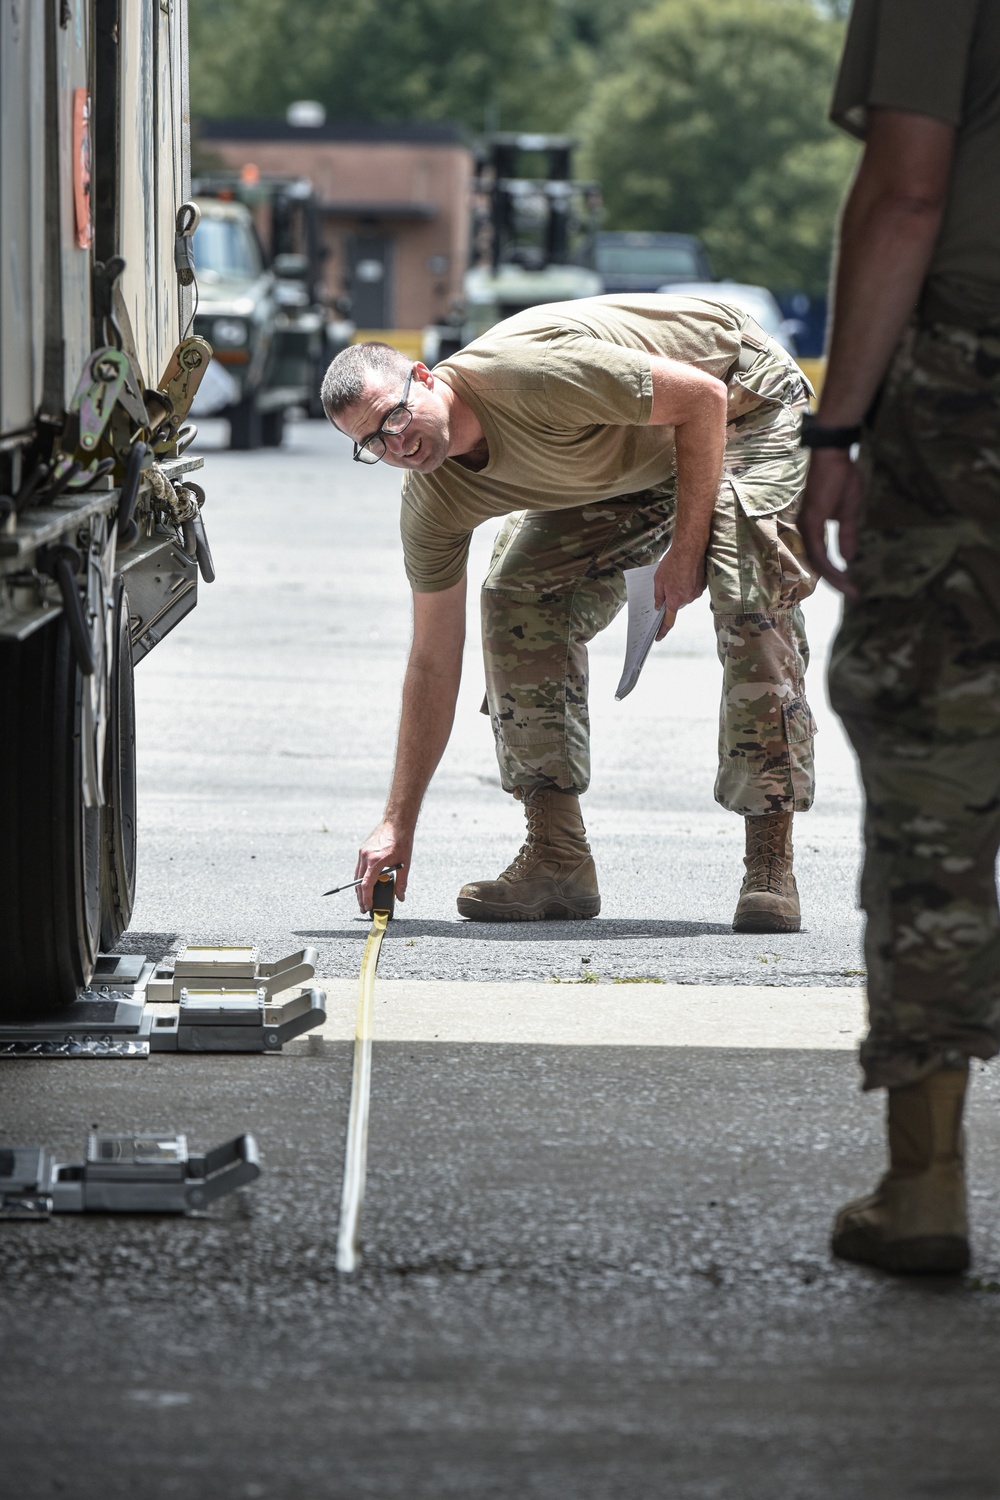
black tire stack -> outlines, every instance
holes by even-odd
[[[104,776],[105,803],[101,810],[101,906],[100,943],[102,952],[113,949],[129,925],[134,903],[136,868],[136,755],[134,673],[127,593],[120,587],[115,601],[114,642],[108,700],[108,723],[105,747]]]
[[[84,797],[84,696],[90,685],[80,671],[64,615],[59,615],[22,640],[0,642],[0,995],[0,1021],[32,1019],[63,1009],[89,983],[100,945],[111,947],[125,930],[131,915],[135,874],[135,752],[133,683],[127,597],[120,588],[115,601],[115,628],[108,697],[109,711],[105,752],[105,807],[86,807]]]
[[[254,451],[262,445],[262,415],[253,395],[242,400],[229,410],[230,430],[230,449],[238,451]]]

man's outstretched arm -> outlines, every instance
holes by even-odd
[[[871,110],[865,152],[842,213],[835,280],[834,309],[827,370],[817,418],[829,427],[852,427],[864,420],[907,321],[916,306],[943,219],[956,136],[954,126],[926,115],[879,108]],[[825,537],[826,521],[839,521],[841,554],[849,561],[854,552],[861,491],[855,469],[846,450],[821,449],[814,452],[798,524],[811,564],[836,587],[851,592],[845,575],[828,559]]]
[[[413,593],[413,638],[404,680],[395,764],[383,820],[360,848],[355,876],[365,878],[356,891],[363,912],[371,908],[373,886],[379,871],[389,865],[403,864],[396,878],[396,895],[404,899],[416,824],[423,797],[450,737],[461,676],[466,610],[466,580],[438,593]]]

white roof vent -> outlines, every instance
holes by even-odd
[[[326,110],[324,105],[318,101],[312,100],[299,100],[291,103],[287,108],[286,119],[288,124],[295,127],[319,127],[324,125],[326,120]]]

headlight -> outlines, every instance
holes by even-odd
[[[220,318],[215,320],[210,338],[210,342],[217,348],[239,348],[248,342],[248,329],[245,322],[232,318]]]
[[[309,307],[309,297],[305,288],[300,285],[287,283],[283,284],[279,283],[275,287],[274,291],[275,299],[279,306],[286,307]]]

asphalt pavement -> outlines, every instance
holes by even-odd
[[[619,623],[593,650],[594,783],[586,805],[604,892],[604,915],[591,923],[478,928],[455,917],[456,886],[505,864],[520,842],[519,810],[498,786],[473,638],[455,733],[421,821],[410,895],[389,929],[376,989],[372,1119],[361,1273],[340,1279],[333,1262],[350,1079],[353,986],[367,929],[345,897],[319,895],[352,872],[357,843],[377,821],[388,775],[410,618],[396,530],[396,480],[387,469],[361,470],[323,425],[301,423],[280,453],[217,453],[205,424],[207,521],[220,575],[191,618],[138,669],[141,879],[129,949],[157,956],[181,941],[258,942],[266,959],[313,942],[329,989],[329,1023],[275,1057],[155,1056],[145,1061],[3,1062],[5,1137],[79,1160],[88,1129],[178,1128],[198,1150],[250,1129],[260,1141],[263,1177],[196,1218],[69,1218],[0,1225],[0,1497],[154,1500],[664,1500],[989,1500],[1000,1495],[996,1352],[1000,1323],[1000,1074],[975,1065],[969,1126],[976,1265],[968,1277],[898,1281],[831,1261],[826,1240],[837,1203],[873,1182],[880,1162],[880,1098],[860,1096],[853,1048],[864,1019],[856,879],[860,806],[850,753],[824,701],[821,666],[837,611],[828,593],[810,604],[820,783],[815,811],[796,821],[804,932],[784,938],[734,937],[729,927],[740,875],[740,824],[712,802],[718,674],[707,607],[692,607],[622,705],[613,699],[625,638]]]

